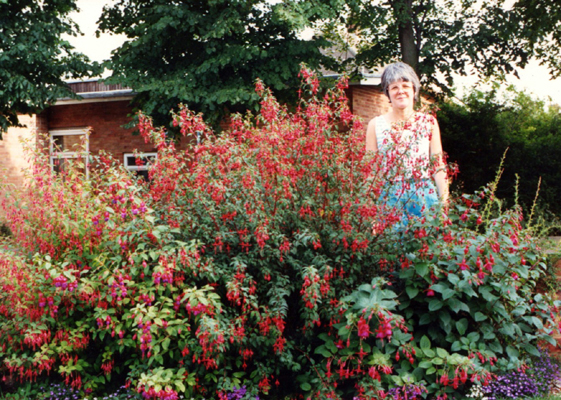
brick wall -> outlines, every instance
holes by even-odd
[[[112,154],[119,160],[123,160],[123,154],[137,150],[143,152],[149,152],[154,151],[153,146],[145,143],[141,136],[132,134],[134,129],[126,129],[122,126],[130,122],[130,117],[126,116],[132,112],[128,101],[111,101],[79,104],[59,105],[51,107],[47,112],[49,124],[48,131],[60,129],[79,128],[91,128],[89,143],[90,152],[94,155],[99,153],[102,149]]]
[[[128,115],[132,113],[132,109],[129,105],[129,100],[119,101],[97,102],[92,103],[60,105],[54,106],[48,110],[49,130],[76,128],[92,128],[89,140],[89,148],[92,155],[98,154],[101,149],[122,161],[124,153],[131,153],[136,150],[140,152],[154,152],[155,148],[149,143],[147,144],[141,136],[132,134],[135,128],[124,129],[123,125],[127,124],[132,120]],[[180,144],[180,148],[185,147],[184,139]]]
[[[381,115],[390,110],[390,104],[387,98],[382,92],[380,87],[374,86],[351,86],[349,92],[349,98],[351,109],[351,111],[362,119],[366,127],[367,124],[373,117]]]
[[[35,116],[19,115],[19,122],[27,126],[24,128],[10,128],[7,132],[3,134],[3,140],[0,140],[0,174],[1,178],[0,182],[18,185],[22,185],[24,178],[24,169],[29,168],[30,164],[24,152],[24,142],[34,146],[36,129],[38,122],[42,122],[42,118]]]

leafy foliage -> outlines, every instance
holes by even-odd
[[[204,112],[207,119],[218,123],[225,112],[258,108],[259,99],[253,89],[253,82],[259,77],[281,97],[294,99],[294,90],[298,85],[297,76],[300,61],[316,68],[321,64],[329,64],[329,59],[319,52],[319,48],[330,45],[323,39],[302,40],[296,34],[312,23],[336,12],[335,6],[314,1],[310,2],[289,1],[273,4],[266,0],[206,1],[172,2],[165,0],[121,0],[105,8],[99,23],[100,31],[126,34],[129,40],[116,50],[107,66],[114,72],[109,81],[123,84],[133,88],[138,95],[135,100],[138,107],[156,119],[157,125],[169,122],[169,111],[182,102],[192,109]]]
[[[19,126],[17,114],[31,114],[39,112],[58,98],[73,95],[63,79],[68,78],[74,79],[91,76],[100,71],[96,65],[91,65],[86,57],[82,54],[74,52],[72,46],[61,36],[65,34],[75,35],[79,32],[76,25],[67,18],[68,13],[76,9],[75,0],[30,1],[26,0],[1,0],[0,5],[0,80],[2,84],[0,91],[0,139],[9,126]]]
[[[545,105],[543,101],[533,99],[527,94],[509,89],[504,97],[499,94],[499,86],[495,86],[492,90],[485,92],[475,90],[464,98],[462,103],[449,101],[440,104],[439,119],[443,133],[443,146],[448,152],[449,160],[458,164],[460,173],[457,183],[461,190],[469,192],[477,190],[492,179],[501,162],[502,155],[506,152],[501,180],[497,190],[497,196],[502,199],[507,199],[509,205],[513,205],[516,196],[525,209],[529,212],[536,196],[536,192],[539,186],[538,205],[559,215],[561,211],[558,199],[561,195],[561,162],[557,156],[561,149],[560,134],[561,119],[558,105]]]
[[[549,63],[553,73],[560,70],[557,55],[559,50],[558,6],[547,0],[518,0],[511,8],[507,8],[503,1],[491,1],[479,2],[472,0],[453,1],[417,0],[389,0],[379,1],[347,0],[337,18],[327,22],[322,29],[329,38],[343,46],[354,45],[357,49],[357,58],[347,61],[358,67],[379,68],[392,61],[402,60],[412,66],[425,82],[437,85],[440,89],[449,92],[453,85],[453,74],[465,75],[476,74],[480,77],[500,77],[510,73],[516,73],[516,68],[523,68],[532,56]],[[542,16],[546,16],[547,23],[542,23]]]
[[[158,147],[158,158],[150,169],[151,183],[136,180],[110,158],[102,155],[87,182],[82,177],[83,166],[53,176],[41,151],[26,193],[2,204],[18,250],[4,246],[0,254],[0,341],[3,373],[21,381],[41,378],[50,371],[77,390],[95,390],[123,380],[146,398],[176,399],[181,393],[194,398],[265,398],[375,398],[429,395],[442,400],[471,380],[488,383],[497,370],[521,368],[540,340],[550,341],[558,306],[547,294],[534,294],[535,283],[544,273],[545,265],[534,241],[520,228],[520,211],[515,208],[490,219],[492,191],[462,197],[445,216],[438,209],[402,224],[402,210],[386,204],[384,192],[416,183],[415,170],[407,169],[397,148],[378,155],[365,153],[362,125],[350,114],[344,95],[345,83],[321,95],[317,78],[303,69],[304,84],[296,113],[289,113],[259,81],[256,90],[262,101],[260,114],[234,117],[231,129],[216,137],[202,122],[202,116],[182,107],[173,120],[182,134],[207,137],[188,152],[177,151],[163,129],[153,127],[151,120],[141,114],[139,130]]]
[[[532,0],[518,0],[513,5],[513,11],[519,23],[523,28],[524,35],[528,44],[528,48],[533,50],[537,58],[541,60],[543,64],[548,65],[553,78],[561,76],[561,65],[559,61],[561,54],[561,27],[559,23],[561,19],[561,3],[554,1]]]

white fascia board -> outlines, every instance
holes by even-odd
[[[81,99],[65,98],[58,99],[54,105],[54,106],[63,105],[81,104],[92,103],[106,102],[125,101],[130,101],[134,97],[135,93],[130,89],[126,89],[122,90],[118,90],[99,92],[77,93],[77,95],[81,97]]]

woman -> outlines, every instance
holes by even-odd
[[[420,82],[414,70],[407,64],[399,62],[386,66],[381,79],[382,88],[391,103],[391,109],[388,113],[372,119],[368,124],[366,136],[366,149],[380,154],[384,159],[384,165],[381,170],[389,184],[385,188],[384,192],[389,204],[395,207],[403,208],[405,213],[402,223],[407,224],[407,220],[411,215],[420,216],[440,199],[443,205],[447,205],[449,194],[445,165],[443,159],[440,132],[436,119],[431,115],[415,111],[414,106],[419,96]]]

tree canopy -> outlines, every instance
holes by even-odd
[[[350,36],[354,36],[358,51],[356,59],[351,61],[359,66],[374,68],[400,58],[413,67],[426,82],[433,83],[446,90],[452,86],[454,74],[466,75],[475,73],[482,77],[495,76],[516,72],[514,67],[524,67],[533,51],[528,45],[529,30],[521,29],[524,14],[521,9],[506,9],[502,1],[496,0],[481,2],[470,0],[455,1],[451,0],[381,0],[377,1],[347,0],[345,9],[337,19],[326,25],[325,30],[330,37],[348,42]]]
[[[319,19],[336,15],[338,1],[285,2],[274,4],[265,0],[172,1],[164,0],[121,0],[105,8],[99,23],[100,31],[124,34],[130,39],[114,52],[106,66],[114,72],[108,82],[118,82],[132,87],[138,94],[136,99],[139,109],[168,122],[169,111],[181,102],[217,121],[227,107],[230,111],[255,107],[259,101],[254,90],[255,79],[259,78],[282,98],[296,86],[301,62],[317,68],[321,63],[327,64],[329,59],[320,53],[320,47],[329,45],[325,39],[302,40],[297,33]]]
[[[47,1],[25,0],[0,0],[0,83],[0,137],[11,126],[19,126],[17,114],[30,114],[39,112],[58,98],[73,95],[64,80],[65,78],[76,79],[89,76],[99,71],[95,65],[91,65],[87,57],[74,51],[70,43],[63,38],[63,34],[76,35],[79,31],[75,23],[68,18],[68,14],[76,8],[76,0],[51,0]]]
[[[523,27],[527,43],[527,47],[533,51],[535,55],[543,64],[548,66],[552,77],[561,77],[561,2],[557,1],[537,0],[518,0],[513,7],[513,11]]]
[[[106,7],[99,21],[99,31],[125,34],[130,39],[116,50],[106,66],[114,72],[109,82],[126,84],[137,91],[137,106],[150,114],[163,117],[181,102],[215,120],[227,109],[231,111],[255,107],[258,100],[253,90],[253,83],[258,76],[282,99],[288,88],[295,86],[300,61],[314,68],[324,65],[333,70],[342,71],[350,66],[376,68],[394,60],[401,59],[414,67],[426,83],[432,83],[447,91],[452,87],[454,75],[503,76],[525,66],[531,57],[537,57],[549,65],[553,75],[561,70],[557,57],[561,35],[556,17],[561,14],[561,7],[542,0],[518,0],[508,9],[503,1],[449,0],[315,0],[311,1],[287,0],[277,3],[264,0],[169,1],[165,0],[120,0]],[[352,42],[357,48],[356,58],[337,63],[319,51],[335,42],[344,45]],[[303,40],[297,34],[310,26],[323,33],[309,40]],[[547,21],[541,25],[542,15]]]

